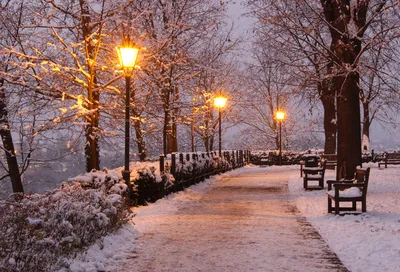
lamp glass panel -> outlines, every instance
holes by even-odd
[[[139,48],[132,47],[134,48],[129,48],[120,47],[118,50],[120,61],[121,66],[124,68],[133,68],[135,67],[135,63],[138,55],[139,49]]]
[[[219,108],[221,108],[225,106],[227,101],[227,98],[223,97],[217,97],[215,98],[214,99],[214,105]]]
[[[279,112],[276,112],[276,118],[279,120],[283,120],[285,116],[285,113],[281,111],[277,111]]]

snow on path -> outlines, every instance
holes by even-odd
[[[119,267],[106,266],[107,271],[133,272],[138,271],[278,271],[347,271],[314,229],[300,216],[288,191],[287,184],[288,177],[298,175],[298,169],[281,167],[257,168],[234,170],[221,179],[215,182],[204,183],[145,207],[134,210],[138,213],[134,220],[137,238],[135,249]]]

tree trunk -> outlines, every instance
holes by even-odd
[[[165,155],[169,153],[170,153],[169,148],[169,136],[168,131],[170,127],[169,124],[170,114],[168,106],[164,106],[168,108],[165,108],[164,111],[164,116],[163,133],[163,147],[164,153]]]
[[[2,80],[0,87],[0,134],[5,152],[8,167],[8,171],[12,185],[13,191],[15,193],[22,193],[24,192],[22,183],[18,164],[15,151],[11,132],[9,128],[8,117],[8,112],[6,107],[5,92],[3,85],[5,80]]]
[[[371,123],[369,107],[369,103],[368,101],[364,101],[362,102],[363,110],[363,118],[362,137],[362,149],[367,151],[368,150],[370,149],[370,127]]]
[[[172,132],[171,117],[171,113],[170,109],[168,109],[167,116],[166,125],[167,143],[167,150],[168,154],[172,153],[173,151],[173,147]]]
[[[330,92],[328,87],[325,83],[323,86],[320,86],[321,91],[320,92],[321,94],[320,99],[322,103],[323,107],[324,115],[324,131],[325,135],[324,152],[326,154],[336,154],[336,135],[337,131],[336,120],[335,97],[334,92]]]
[[[275,138],[276,150],[279,150],[279,133],[278,129],[279,131],[278,123],[275,118],[275,116],[273,116],[274,120],[273,119],[273,124],[275,128],[276,133]]]
[[[142,133],[140,116],[136,106],[135,91],[135,86],[134,88],[133,83],[131,80],[131,96],[130,94],[131,102],[130,100],[132,112],[134,119],[133,125],[134,125],[136,140],[137,147],[138,149],[138,153],[140,161],[144,161],[145,160],[147,156],[146,143],[144,140],[143,133]]]
[[[179,90],[177,86],[175,88],[174,105],[172,115],[172,132],[171,130],[172,136],[172,152],[178,152],[177,130],[177,124],[179,109],[176,103],[179,99]]]
[[[86,118],[87,124],[85,128],[85,134],[86,142],[85,146],[86,166],[86,171],[89,172],[93,169],[100,170],[99,140],[98,134],[99,122],[99,99],[100,95],[98,91],[94,91],[94,86],[97,82],[95,67],[95,48],[93,47],[92,40],[96,38],[93,37],[89,7],[87,0],[79,0],[81,12],[81,28],[83,36],[85,42],[86,58],[89,76],[87,77],[88,85],[87,90],[89,102],[87,108],[93,113]]]
[[[338,161],[337,174],[337,178],[353,178],[357,166],[361,166],[361,131],[360,116],[359,93],[359,77],[356,73],[347,77],[347,79],[342,78],[339,82],[342,87],[337,98],[337,104],[338,110],[337,114],[338,118],[338,142],[337,163]]]
[[[212,151],[212,147],[210,150],[209,139],[210,138],[207,134],[204,138],[203,136],[203,139],[205,147],[205,151],[208,152]]]
[[[214,146],[215,140],[214,142],[214,137],[209,137],[209,150],[212,151],[214,150]]]

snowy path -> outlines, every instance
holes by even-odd
[[[332,253],[316,231],[299,215],[294,203],[289,194],[287,186],[288,178],[298,175],[298,170],[276,167],[272,168],[252,168],[240,171],[238,175],[228,177],[213,183],[208,188],[189,194],[187,201],[182,201],[181,205],[166,205],[171,199],[163,200],[156,213],[150,206],[139,209],[138,216],[133,220],[138,234],[135,251],[118,271],[126,272],[139,271],[278,271],[347,271],[336,256]]]

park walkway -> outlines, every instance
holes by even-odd
[[[167,209],[154,216],[139,213],[135,220],[135,227],[138,231],[137,246],[128,261],[120,271],[219,271],[347,271],[335,254],[331,252],[327,245],[313,228],[298,212],[287,188],[287,181],[290,176],[298,175],[298,170],[275,167],[246,169],[236,176],[231,176],[218,181],[205,190],[194,195],[187,205],[183,205],[174,210]]]

